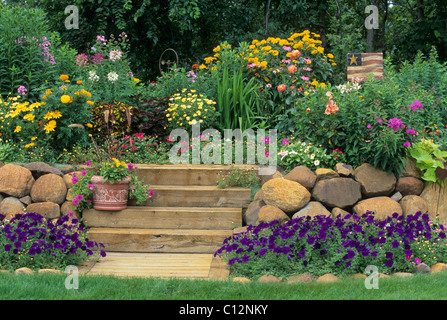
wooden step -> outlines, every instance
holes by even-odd
[[[150,187],[155,192],[151,199],[141,204],[142,206],[163,207],[216,207],[239,208],[247,208],[250,202],[251,194],[251,189],[236,187],[221,189],[216,186],[190,186],[152,185]],[[133,206],[136,202],[133,200],[129,200],[129,205]]]
[[[243,169],[253,169],[257,171],[259,170],[259,166],[253,165],[212,165],[176,164],[152,165],[148,164],[137,164],[137,176],[142,179],[144,184],[155,185],[181,185],[212,186],[216,186],[218,181],[218,176],[219,172],[226,173],[230,172],[233,167],[237,167]]]
[[[122,228],[89,228],[88,235],[89,240],[104,244],[106,252],[131,252],[190,253],[214,253],[222,244],[225,239],[233,234],[232,230],[207,230],[163,229],[144,229]]]
[[[192,207],[153,207],[131,206],[125,210],[119,211],[100,211],[92,209],[83,211],[83,217],[87,225],[91,227],[110,227],[122,228],[175,229],[225,229],[230,230],[236,227],[242,226],[242,209],[238,208],[214,208]]]

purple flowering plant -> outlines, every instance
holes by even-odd
[[[98,252],[102,257],[106,256],[104,245],[88,239],[87,235],[88,227],[80,220],[73,218],[70,220],[69,216],[64,216],[56,220],[45,219],[42,215],[35,213],[16,214],[10,221],[4,220],[4,216],[0,213],[0,268],[10,270],[25,267],[33,269],[49,268],[58,269],[63,269],[69,265],[77,265],[88,257]]]
[[[293,219],[281,224],[277,221],[248,226],[247,231],[225,239],[222,246],[214,254],[223,257],[228,263],[232,275],[253,278],[266,274],[285,277],[298,273],[307,272],[319,276],[329,272],[341,276],[364,272],[367,265],[376,265],[381,273],[385,273],[411,271],[415,263],[421,261],[430,266],[438,262],[445,262],[447,258],[447,242],[444,225],[431,221],[428,214],[419,212],[406,216],[395,213],[390,217],[380,220],[376,219],[372,211],[360,216],[355,214],[335,217],[319,215],[314,217],[304,216]]]

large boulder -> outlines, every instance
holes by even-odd
[[[264,202],[268,205],[276,206],[287,214],[293,214],[303,207],[310,201],[311,195],[309,191],[299,183],[283,178],[275,178],[265,183],[262,187],[262,197]]]
[[[329,179],[334,178],[339,176],[339,174],[335,171],[331,169],[325,168],[320,168],[316,169],[315,173],[317,177],[317,180]]]
[[[373,166],[367,163],[365,163],[355,169],[354,174],[355,180],[361,184],[362,190],[362,194],[366,197],[388,196],[392,193],[395,188],[396,180],[396,176],[392,173],[388,173]]]
[[[408,157],[405,160],[405,165],[403,170],[401,174],[401,176],[408,177],[414,177],[419,179],[423,176],[423,172],[416,166],[416,160],[412,158]]]
[[[307,205],[292,216],[293,219],[298,218],[302,216],[307,216],[312,217],[320,215],[328,216],[332,213],[326,209],[320,202],[314,201],[310,201]]]
[[[424,189],[420,195],[427,203],[428,207],[428,214],[433,221],[438,215],[441,224],[447,224],[447,191],[446,186],[441,187],[440,183],[427,183],[424,188]]]
[[[385,197],[375,197],[363,200],[357,203],[353,208],[353,212],[360,216],[364,214],[369,211],[375,212],[375,219],[382,220],[388,217],[393,215],[393,213],[398,213],[400,216],[403,212],[403,211],[399,203],[389,197]]]
[[[56,219],[60,217],[60,206],[57,204],[53,202],[41,202],[37,203],[32,203],[27,206],[26,211],[31,213],[36,213],[41,215],[45,218],[50,219]]]
[[[56,174],[60,176],[64,176],[63,175],[62,171],[58,169],[43,162],[32,162],[25,165],[23,166],[28,169],[32,172],[34,178],[36,179],[45,174],[51,173]]]
[[[349,177],[353,177],[354,175],[354,170],[352,166],[344,163],[337,163],[335,169],[335,170],[340,176]]]
[[[400,192],[403,196],[410,195],[420,195],[422,192],[424,188],[424,182],[421,180],[417,178],[413,177],[400,177],[397,181],[395,186],[396,190],[396,191]]]
[[[317,177],[315,173],[311,170],[305,166],[297,166],[284,176],[284,179],[287,179],[296,182],[300,184],[309,190],[310,190],[314,187]]]
[[[243,214],[243,218],[246,224],[248,225],[252,224],[255,225],[258,219],[258,215],[259,211],[265,204],[263,200],[255,200],[249,205]]]
[[[3,199],[3,200],[0,204],[0,213],[4,215],[5,216],[13,216],[17,214],[18,213],[24,213],[25,205],[18,199],[14,197],[7,197]]]
[[[34,203],[35,202],[53,202],[58,204],[62,204],[65,200],[67,193],[67,187],[62,177],[58,175],[54,174],[45,174],[37,179],[31,189],[30,195]]]
[[[31,171],[21,166],[13,164],[6,164],[0,168],[0,192],[15,197],[20,198],[25,196],[30,193],[30,191],[35,181],[31,172]]]
[[[270,205],[266,205],[260,208],[258,215],[258,219],[256,223],[256,225],[262,223],[269,223],[276,220],[282,223],[287,221],[290,220],[289,216],[280,209],[274,206]]]
[[[327,179],[321,180],[317,182],[312,191],[312,195],[314,199],[322,203],[326,206],[331,208],[338,207],[343,209],[352,206],[362,198],[361,189],[361,185],[357,182],[350,178],[336,177],[338,178]]]
[[[426,201],[422,197],[415,195],[407,195],[401,199],[400,204],[402,208],[404,216],[410,215],[414,215],[417,212],[427,213],[428,211],[428,205]]]

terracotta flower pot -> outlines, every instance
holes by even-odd
[[[128,197],[129,191],[129,184],[131,180],[131,177],[124,177],[121,181],[117,181],[112,184],[109,182],[104,182],[103,177],[101,176],[94,176],[91,178],[91,182],[94,187],[93,192],[93,209],[99,210],[114,211],[118,211],[123,210],[127,208]]]

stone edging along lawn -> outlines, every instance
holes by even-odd
[[[308,273],[301,273],[303,274],[294,275],[285,279],[271,275],[264,275],[255,280],[259,282],[278,283],[294,283],[298,282],[303,283],[317,282],[326,283],[330,283],[344,280],[345,279],[366,279],[368,276],[364,274],[357,273],[352,275],[345,278],[340,278],[330,273],[325,274],[319,277],[315,277]],[[398,278],[409,277],[413,276],[415,274],[433,274],[447,271],[447,264],[442,263],[438,263],[430,267],[423,263],[415,266],[413,273],[401,272],[394,273],[390,275],[385,274],[381,273],[378,274],[379,278],[387,278],[394,277]],[[247,278],[243,277],[235,277],[230,280],[237,282],[251,282],[251,280]]]

